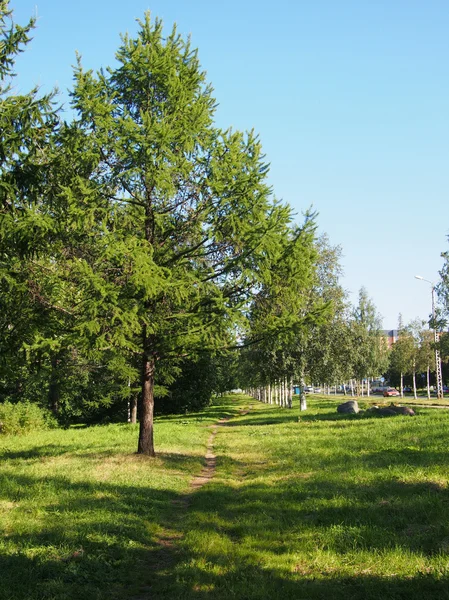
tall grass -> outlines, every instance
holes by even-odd
[[[56,427],[56,422],[49,411],[41,408],[36,404],[28,402],[21,402],[14,404],[7,401],[0,404],[0,435],[18,435],[52,427]]]
[[[338,415],[333,401],[309,399],[309,410],[299,416],[297,409],[281,410],[242,397],[224,399],[221,404],[194,415],[159,419],[156,424],[157,459],[135,456],[136,428],[127,424],[62,431],[45,431],[19,438],[1,437],[0,524],[4,534],[0,547],[0,598],[7,600],[175,598],[385,599],[424,599],[449,598],[449,459],[447,447],[449,411],[422,408],[416,417],[379,418]],[[218,465],[214,480],[185,499],[192,477],[201,470],[210,424],[227,415],[233,418],[220,428],[214,442]],[[237,408],[252,405],[247,415],[238,415]]]

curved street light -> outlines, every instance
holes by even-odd
[[[419,275],[415,275],[416,279],[424,281],[431,285],[432,305],[432,317],[434,334],[435,352],[436,375],[437,389],[437,399],[443,399],[443,391],[442,376],[441,359],[438,347],[439,335],[437,331],[435,304],[435,284]]]

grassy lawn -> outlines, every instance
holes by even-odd
[[[0,600],[112,599],[277,598],[283,599],[449,599],[449,498],[448,411],[419,408],[416,417],[381,418],[337,415],[335,399],[308,397],[309,410],[298,416],[298,409],[282,410],[243,397],[226,399],[199,414],[159,419],[156,424],[156,460],[134,456],[137,432],[133,426],[120,425],[46,432],[20,438],[0,437],[0,524],[3,534],[0,550]],[[216,433],[217,472],[213,480],[183,501],[192,477],[200,471],[211,424],[225,415],[233,418]],[[250,413],[240,416],[237,409],[251,405]]]
[[[46,431],[20,437],[0,436],[0,576],[0,600],[129,598],[147,579],[147,566],[165,523],[169,521],[174,508],[171,503],[186,491],[193,476],[201,470],[206,442],[210,432],[208,426],[222,416],[235,413],[236,409],[223,402],[220,407],[214,407],[201,414],[160,418],[155,429],[155,442],[159,457],[152,459],[136,455],[138,427],[128,424]]]
[[[384,404],[388,405],[391,402],[403,405],[411,405],[443,407],[449,408],[449,396],[445,395],[443,399],[437,399],[435,395],[428,399],[427,394],[417,393],[417,399],[414,399],[413,394],[408,393],[404,394],[404,398],[398,397],[384,397],[381,395],[371,394],[368,398],[367,396],[361,397],[339,394],[334,395],[314,394],[312,398],[319,398],[325,401],[329,401],[333,400],[336,403],[341,403],[350,400],[356,400],[359,402],[373,404]]]

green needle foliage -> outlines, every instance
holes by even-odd
[[[35,300],[39,294],[38,283],[30,274],[35,259],[46,252],[50,242],[55,239],[55,223],[43,206],[51,167],[51,141],[57,126],[57,115],[53,105],[54,94],[39,97],[37,87],[26,94],[17,95],[13,93],[14,67],[15,59],[29,41],[34,18],[23,27],[14,23],[7,2],[0,2],[0,389],[6,397],[16,394],[26,395],[27,379],[30,375],[24,345],[32,342],[36,333],[43,321],[41,309],[37,307]]]
[[[57,121],[53,103],[54,94],[39,97],[37,87],[27,94],[17,95],[12,94],[12,82],[15,75],[14,64],[16,56],[23,51],[30,38],[30,33],[34,26],[34,19],[24,26],[14,24],[7,2],[1,0],[0,5],[0,253],[1,267],[10,255],[28,256],[35,253],[46,244],[53,228],[53,223],[40,210],[49,167],[49,154],[50,140],[54,132]]]
[[[13,96],[7,83],[1,88],[2,100],[0,250],[1,330],[0,398],[35,401],[51,409],[64,424],[75,419],[124,418],[126,402],[132,400],[130,411],[134,419],[136,399],[140,398],[138,453],[154,456],[153,421],[155,399],[167,399],[167,407],[187,408],[202,405],[230,378],[227,374],[211,375],[245,338],[250,345],[265,343],[262,352],[274,355],[271,377],[293,376],[295,355],[284,351],[305,329],[324,321],[329,308],[326,299],[310,293],[316,281],[317,252],[314,219],[308,214],[302,227],[296,227],[290,207],[276,201],[267,182],[267,167],[257,135],[216,128],[214,121],[216,102],[194,49],[174,29],[166,35],[162,23],[146,14],[135,37],[124,36],[116,55],[116,66],[96,72],[84,69],[80,57],[75,69],[72,101],[75,117],[71,123],[59,123],[53,108],[53,95],[39,98],[35,89],[27,96]],[[1,3],[1,39],[0,72],[3,81],[13,77],[14,58],[27,42],[34,22],[22,27],[12,24],[7,3]],[[183,385],[190,389],[183,399]]]
[[[154,455],[153,424],[155,381],[167,362],[174,366],[182,359],[236,344],[236,331],[244,325],[250,297],[270,275],[270,266],[278,261],[284,249],[281,242],[291,219],[290,209],[274,202],[266,182],[267,167],[256,135],[217,129],[213,123],[215,100],[201,70],[196,51],[173,30],[165,38],[162,23],[146,14],[136,38],[124,36],[116,57],[119,65],[94,74],[77,64],[72,102],[79,116],[61,136],[61,164],[73,164],[56,198],[69,218],[67,230],[73,230],[66,277],[73,289],[81,290],[82,315],[78,312],[75,326],[82,338],[92,340],[97,348],[127,352],[138,361],[142,383],[138,453]]]

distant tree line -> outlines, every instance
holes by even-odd
[[[214,124],[215,101],[195,51],[174,29],[166,35],[161,22],[146,14],[135,37],[123,36],[114,67],[94,73],[77,63],[71,95],[72,121],[63,121],[55,94],[40,96],[37,88],[24,95],[14,94],[14,60],[28,43],[35,21],[16,26],[7,2],[0,2],[0,293],[0,399],[15,402],[26,399],[49,407],[62,423],[127,418],[140,421],[138,453],[154,455],[153,424],[154,411],[195,409],[210,401],[211,394],[234,386],[230,377],[239,347],[291,329],[298,331],[321,318],[322,301],[311,302],[306,292],[317,266],[313,218],[309,215],[297,226],[291,208],[275,199],[267,182],[268,169],[256,134],[220,129]],[[283,299],[267,332],[250,332],[254,297],[261,297],[267,289],[281,293]]]
[[[55,93],[40,96],[38,88],[19,95],[14,92],[15,59],[26,47],[35,24],[33,19],[23,26],[15,24],[7,0],[0,3],[0,402],[29,401],[49,408],[62,424],[123,419],[140,422],[138,452],[154,456],[153,419],[155,412],[195,410],[209,403],[212,395],[239,386],[270,389],[286,398],[291,382],[358,382],[387,370],[387,352],[381,338],[379,317],[365,290],[361,290],[357,307],[351,308],[340,285],[339,249],[331,246],[326,236],[316,236],[316,215],[308,211],[299,225],[290,206],[275,199],[267,180],[268,168],[256,134],[220,129],[214,123],[216,102],[194,49],[175,30],[164,34],[162,22],[146,14],[135,37],[123,36],[114,66],[97,72],[84,69],[78,58],[70,102],[74,117],[64,122]]]

